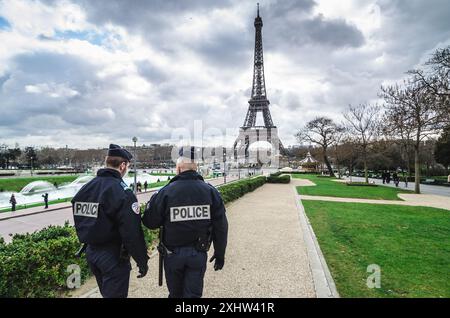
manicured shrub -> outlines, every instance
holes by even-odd
[[[346,185],[349,186],[357,186],[374,187],[378,187],[378,185],[372,183],[358,182],[346,182]]]
[[[154,242],[158,239],[159,235],[159,229],[153,230],[148,229],[148,228],[143,225],[142,226],[145,240],[147,243],[148,248],[150,248]],[[141,204],[140,206],[140,210],[141,214],[143,214],[145,210],[146,204]]]
[[[73,227],[66,223],[64,226],[51,226],[35,233],[22,235],[14,235],[11,243],[7,244],[0,244],[0,297],[56,297],[61,293],[68,290],[66,283],[67,279],[73,272],[67,272],[68,266],[74,264],[78,265],[81,270],[81,282],[91,275],[86,261],[84,257],[78,258],[74,256],[80,245]]]
[[[77,264],[81,270],[81,282],[85,281],[91,274],[84,254],[80,258],[74,257],[80,246],[74,227],[67,223],[63,226],[50,226],[32,234],[18,234],[14,235],[11,243],[5,244],[2,238],[0,242],[0,297],[56,297],[69,290],[67,286],[67,279],[73,272],[67,272],[68,265]],[[144,235],[149,248],[158,236],[158,230],[149,230],[143,226]]]
[[[283,175],[279,176],[269,175],[271,176],[267,177],[267,183],[275,183],[286,184],[290,183],[291,179],[290,175]]]
[[[266,183],[266,177],[260,176],[255,178],[234,182],[230,184],[223,185],[218,188],[224,202],[227,203],[235,200],[241,197],[245,194],[252,191]]]

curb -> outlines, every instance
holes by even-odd
[[[301,202],[301,198],[296,191],[296,187],[293,187],[296,203],[298,209],[300,222],[309,259],[309,263],[317,298],[340,298],[338,291],[337,291],[335,283],[332,277],[325,259],[321,250],[316,236],[306,214],[302,203]]]
[[[72,205],[69,205],[57,208],[47,209],[40,211],[33,212],[24,214],[16,215],[0,218],[0,222],[6,220],[28,216],[38,214],[55,211],[69,208]],[[10,212],[6,212],[4,213],[8,213]]]

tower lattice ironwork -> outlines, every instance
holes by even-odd
[[[258,3],[257,16],[254,21],[255,31],[254,67],[251,99],[249,101],[249,107],[243,127],[244,128],[255,127],[257,114],[258,112],[262,112],[264,121],[264,128],[276,128],[273,123],[269,108],[270,101],[267,98],[265,81],[264,68],[262,33],[263,21],[259,14],[259,5]]]
[[[270,143],[274,149],[275,154],[284,153],[284,149],[278,136],[278,129],[273,123],[269,108],[270,103],[267,97],[265,81],[264,66],[263,49],[262,32],[263,22],[259,12],[259,3],[257,9],[257,15],[254,22],[255,32],[254,67],[253,76],[252,91],[248,109],[244,124],[240,129],[239,135],[234,144],[234,155],[235,159],[244,158],[248,163],[249,155],[249,147],[253,142],[266,141]],[[264,122],[264,126],[256,126],[256,120],[258,113],[262,113]]]

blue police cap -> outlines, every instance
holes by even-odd
[[[108,154],[106,155],[111,156],[120,157],[125,159],[130,162],[133,157],[130,152],[123,148],[118,145],[114,144],[110,144],[109,147]]]
[[[184,157],[193,160],[195,159],[195,151],[196,151],[194,146],[190,146],[192,147],[181,147],[179,150],[179,157]]]

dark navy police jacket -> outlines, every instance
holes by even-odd
[[[148,258],[147,253],[147,249],[141,225],[141,219],[139,205],[136,197],[123,181],[119,172],[113,169],[106,168],[98,170],[97,177],[92,180],[82,187],[72,200],[74,220],[76,231],[80,242],[95,246],[123,245],[132,258],[135,260],[138,265],[142,265],[146,263]]]
[[[216,188],[205,182],[203,178],[195,171],[185,171],[175,177],[164,187],[154,194],[147,204],[142,223],[151,229],[155,229],[164,225],[164,233],[163,242],[169,248],[184,246],[195,245],[199,237],[206,234],[212,227],[212,239],[214,244],[215,256],[224,258],[227,241],[228,224],[226,216],[226,211],[221,197]]]

